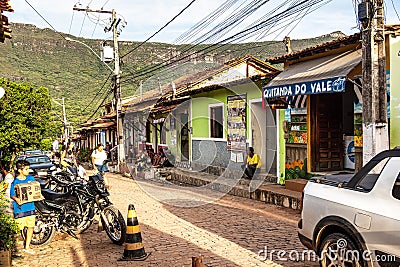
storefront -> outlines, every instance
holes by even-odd
[[[354,165],[348,164],[346,144],[349,146],[355,134],[355,118],[354,103],[358,98],[354,89],[354,77],[361,74],[361,50],[351,50],[338,53],[322,56],[314,55],[310,60],[306,60],[289,65],[285,70],[271,81],[263,90],[264,102],[268,103],[279,97],[288,102],[288,109],[280,111],[285,113],[284,120],[280,122],[283,128],[283,135],[285,146],[284,150],[285,172],[287,179],[298,178],[306,178],[308,172],[320,172],[339,171],[345,169],[354,169]],[[350,157],[354,161],[354,149],[350,149]]]

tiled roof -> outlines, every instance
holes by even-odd
[[[272,64],[276,64],[285,62],[285,61],[298,59],[303,57],[312,55],[313,54],[318,53],[337,48],[341,46],[351,44],[355,44],[361,41],[361,35],[360,33],[356,33],[356,34],[344,37],[343,37],[321,44],[304,49],[303,50],[280,56],[273,58],[267,59],[266,61]]]

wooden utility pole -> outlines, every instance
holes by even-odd
[[[386,67],[385,48],[384,19],[384,0],[363,0],[359,7],[359,18],[362,23],[362,63],[363,85],[362,89],[363,109],[363,163],[365,164],[374,156],[381,151],[389,148],[387,113]]]

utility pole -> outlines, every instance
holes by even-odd
[[[57,104],[62,106],[63,118],[62,120],[63,124],[63,140],[65,141],[65,145],[67,144],[68,132],[68,127],[67,129],[68,122],[66,116],[65,99],[66,98],[62,98],[60,99],[51,99],[53,102]],[[61,100],[62,102],[61,104],[55,100]],[[57,115],[57,118],[58,116],[60,120],[62,119]]]
[[[66,117],[66,113],[65,106],[64,98],[62,98],[62,102],[63,116],[64,132],[64,139],[65,143],[68,137],[67,123],[68,124]]]
[[[120,60],[119,56],[118,37],[117,27],[121,19],[117,20],[116,12],[113,8],[112,13],[112,25],[111,25],[113,33],[114,53],[114,64],[115,62],[114,71],[115,80],[114,89],[114,96],[116,103],[116,111],[117,133],[118,155],[118,160],[117,171],[120,171],[121,163],[125,162],[124,161],[124,157],[125,153],[124,154],[123,137],[123,130],[122,119],[120,115],[121,107],[121,98],[120,75]]]
[[[389,148],[387,112],[386,64],[385,51],[384,16],[384,0],[364,0],[359,5],[358,15],[362,25],[362,68],[363,84],[362,88],[363,110],[363,164],[365,165],[373,156],[382,151]]]
[[[116,109],[116,118],[117,128],[116,135],[118,150],[118,158],[117,171],[119,171],[122,163],[125,161],[125,156],[123,142],[123,128],[121,114],[120,115],[121,107],[121,98],[120,75],[121,71],[120,70],[119,45],[118,47],[118,26],[122,19],[118,19],[115,9],[112,9],[112,11],[100,10],[92,10],[88,8],[83,9],[81,8],[74,7],[73,10],[80,11],[88,12],[101,13],[111,14],[111,25],[105,28],[105,32],[112,31],[113,35],[114,57],[114,76],[113,78],[114,84],[113,88],[114,92],[114,98]]]

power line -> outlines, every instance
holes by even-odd
[[[144,76],[160,69],[171,65],[188,58],[197,53],[205,51],[216,46],[220,46],[217,48],[220,48],[234,41],[237,41],[242,39],[249,35],[253,34],[261,29],[271,23],[275,23],[280,20],[284,18],[292,15],[304,10],[310,6],[314,5],[317,3],[322,2],[317,0],[312,1],[308,0],[304,0],[294,5],[279,13],[273,17],[267,19],[251,27],[245,29],[237,33],[214,44],[208,46],[204,48],[179,58],[174,61],[167,63],[165,63],[169,61],[164,61],[164,62],[152,67],[143,70],[132,77],[123,82],[128,82],[138,77]],[[170,59],[171,60],[178,57],[175,56]],[[191,47],[194,48],[197,44]]]
[[[113,91],[113,89],[108,91],[106,96],[105,96],[100,104],[97,108],[92,114],[86,121],[87,121],[94,117],[94,116],[98,111],[104,103],[109,96]]]
[[[120,59],[124,59],[123,58],[137,49],[148,41],[165,28],[178,17],[187,9],[197,0],[192,0],[189,4],[176,15],[168,22],[152,35],[144,41],[142,42],[131,50],[124,55],[120,57]]]
[[[84,24],[87,14],[88,13],[85,13],[82,23],[80,30],[79,36],[81,36],[81,34]]]
[[[42,15],[26,0],[24,1],[41,17],[54,31],[55,32],[59,34],[64,40],[65,38],[65,37],[62,33],[57,31]]]
[[[391,0],[394,10],[399,20],[400,20],[400,17],[394,4],[394,2],[395,1]]]
[[[110,73],[105,81],[94,97],[89,103],[83,110],[82,113],[91,105],[103,89],[107,83],[110,78],[112,74],[113,73]]]

